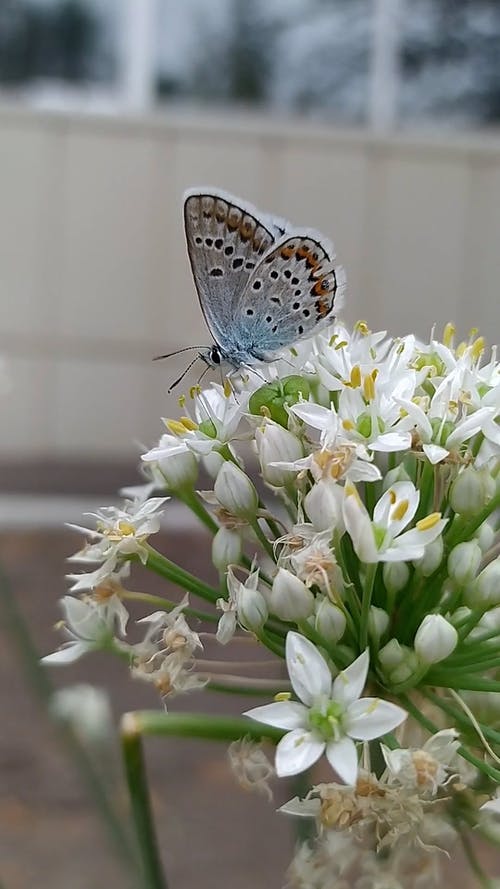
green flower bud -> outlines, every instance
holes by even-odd
[[[235,564],[239,562],[242,552],[242,542],[240,532],[222,526],[216,533],[213,539],[212,546],[212,562],[220,573],[224,574],[230,564]]]
[[[385,634],[389,626],[390,618],[386,611],[384,609],[371,605],[368,620],[368,631],[371,637],[377,642],[379,641],[381,637]]]
[[[396,666],[403,662],[405,655],[405,650],[407,653],[410,649],[406,646],[402,646],[397,639],[393,638],[379,651],[379,660],[386,674]]]
[[[387,591],[392,594],[395,594],[405,587],[410,575],[410,571],[406,562],[387,562],[383,564],[383,581]]]
[[[345,631],[346,625],[346,618],[342,610],[337,606],[330,602],[329,598],[325,597],[320,600],[316,600],[315,608],[316,612],[315,617],[315,628],[320,635],[324,637],[327,641],[335,643],[341,639]]]
[[[269,600],[270,610],[279,618],[286,621],[298,621],[306,619],[314,612],[314,596],[306,585],[291,572],[283,568],[279,568],[273,582]]]
[[[416,560],[414,563],[424,577],[429,577],[435,572],[440,565],[443,557],[444,547],[443,540],[441,534],[437,539],[426,545],[424,555],[421,560]]]
[[[221,505],[231,514],[251,521],[255,519],[258,507],[258,495],[253,484],[245,473],[231,461],[225,461],[220,469],[215,482],[214,489],[215,496]]]
[[[285,406],[290,406],[302,400],[308,400],[310,389],[307,379],[298,375],[292,375],[271,383],[267,383],[254,392],[249,399],[249,409],[252,415],[269,417],[286,429],[288,425],[288,413]]]
[[[475,578],[479,568],[482,556],[481,549],[476,541],[470,540],[459,544],[452,549],[449,556],[447,565],[450,578],[460,587],[467,585]]]
[[[454,626],[440,614],[428,614],[424,618],[419,627],[415,636],[414,649],[421,664],[430,665],[437,663],[447,658],[454,650],[458,642],[458,633]]]
[[[477,577],[474,583],[470,589],[467,596],[468,604],[472,607],[478,607],[484,609],[500,604],[500,559],[495,559],[486,566]]]
[[[483,554],[487,552],[492,546],[495,540],[496,536],[495,530],[488,520],[487,520],[481,524],[476,533],[476,538]]]
[[[481,511],[495,493],[495,482],[490,473],[485,469],[476,470],[471,465],[461,471],[452,484],[450,490],[450,505],[455,512],[471,518]]]

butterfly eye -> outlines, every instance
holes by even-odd
[[[218,365],[221,363],[221,357],[219,349],[217,346],[213,346],[210,352],[210,358],[213,363],[213,364]]]

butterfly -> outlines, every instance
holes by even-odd
[[[316,332],[329,321],[334,307],[341,305],[345,281],[342,269],[334,264],[333,246],[317,232],[309,229],[295,229],[283,220],[261,213],[250,204],[220,189],[201,187],[189,189],[184,195],[184,224],[188,254],[201,308],[214,343],[199,352],[198,357],[211,367],[227,362],[234,369],[276,359],[284,348]]]

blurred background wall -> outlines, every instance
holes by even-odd
[[[218,185],[296,223],[318,228],[332,239],[349,278],[345,320],[366,319],[371,327],[427,336],[433,324],[455,319],[461,334],[478,325],[493,342],[498,336],[497,282],[500,275],[500,139],[496,130],[500,113],[500,76],[494,47],[500,38],[500,10],[495,2],[375,0],[231,3],[171,2],[167,0],[44,0],[3,0],[0,6],[0,350],[5,360],[8,391],[1,403],[0,460],[134,458],[139,442],[150,445],[160,432],[160,416],[177,411],[176,397],[165,392],[185,364],[185,357],[152,365],[152,356],[185,345],[209,342],[188,268],[181,218],[182,191],[189,185]]]

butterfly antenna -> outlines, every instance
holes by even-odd
[[[170,394],[173,390],[184,378],[193,366],[199,359],[199,355],[197,355],[188,365],[186,368],[174,383],[168,388],[167,392]]]
[[[164,359],[169,358],[187,351],[193,350],[197,350],[209,348],[205,346],[187,346],[189,347],[184,347],[166,354],[156,356],[151,360],[155,361]]]

